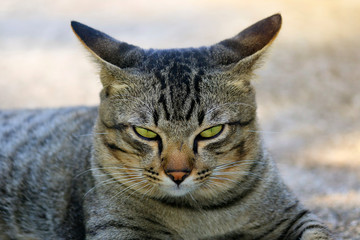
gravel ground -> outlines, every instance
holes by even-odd
[[[278,12],[282,13],[284,25],[264,66],[257,71],[258,79],[254,81],[258,94],[259,117],[266,143],[287,183],[309,208],[316,212],[342,239],[360,239],[360,67],[360,2],[356,0],[293,0],[253,1],[217,0],[211,1],[169,0],[110,0],[106,1],[84,0],[73,1],[17,0],[2,0],[0,6],[0,108],[27,108],[98,104],[98,93],[101,87],[96,74],[96,69],[70,30],[70,20],[76,20],[102,30],[121,40],[147,48],[164,48],[209,45],[234,35],[241,30],[256,21]]]

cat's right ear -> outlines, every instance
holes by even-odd
[[[104,33],[76,21],[72,21],[71,26],[73,31],[80,41],[85,47],[95,58],[102,66],[108,69],[123,69],[135,67],[143,58],[143,50],[139,47],[132,45],[119,41]]]
[[[282,18],[280,14],[276,14],[255,23],[232,38],[224,40],[216,44],[211,47],[212,57],[219,65],[232,67],[233,70],[238,71],[252,71],[256,65],[260,58],[276,37],[280,30],[282,23]]]

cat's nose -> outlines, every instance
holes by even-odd
[[[189,175],[191,171],[188,169],[184,169],[180,170],[168,170],[164,172],[179,186]]]

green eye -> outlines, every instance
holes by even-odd
[[[212,127],[201,132],[200,135],[201,137],[205,138],[209,138],[213,137],[221,132],[222,128],[223,130],[223,125],[219,125]]]
[[[155,139],[158,135],[154,132],[144,128],[138,127],[134,127],[134,128],[136,132],[136,133],[145,138],[150,139]]]

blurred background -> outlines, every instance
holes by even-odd
[[[146,48],[171,48],[210,45],[235,35],[247,26],[275,13],[281,13],[283,17],[283,27],[263,67],[257,71],[257,78],[254,82],[257,92],[259,118],[267,146],[277,162],[286,182],[308,208],[314,211],[345,239],[360,239],[360,43],[360,0],[274,0],[270,1],[210,0],[155,0],[151,1],[143,0],[67,0],[57,1],[35,0],[1,0],[0,5],[0,109],[57,107],[75,105],[95,105],[99,103],[98,91],[102,88],[97,76],[97,69],[86,52],[71,31],[70,20],[76,20],[103,31],[120,40]]]

